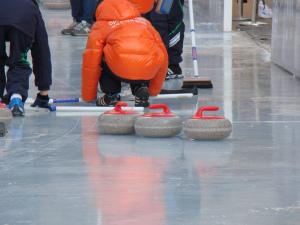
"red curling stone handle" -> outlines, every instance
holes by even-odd
[[[105,112],[105,114],[110,115],[131,115],[136,114],[138,113],[132,110],[123,110],[122,106],[123,107],[127,107],[129,105],[125,102],[118,102],[115,106],[113,110],[111,111]]]
[[[114,110],[116,112],[118,112],[121,113],[125,111],[121,108],[123,107],[127,107],[128,105],[128,103],[124,102],[119,102],[115,105]]]
[[[150,105],[149,108],[150,109],[162,109],[164,114],[170,114],[171,112],[169,107],[165,104],[152,104],[154,105]]]
[[[201,106],[193,117],[193,119],[208,119],[212,120],[221,119],[226,119],[222,116],[208,116],[204,115],[204,112],[211,111],[218,111],[219,109],[219,107],[217,106],[203,106],[202,108]]]
[[[144,114],[144,116],[149,117],[174,117],[175,115],[173,114],[168,106],[169,105],[163,104],[153,104],[149,106],[149,109],[161,109],[164,111],[162,112],[152,113],[148,113]]]
[[[5,104],[1,102],[0,103],[0,109],[4,109],[7,108],[6,104]]]

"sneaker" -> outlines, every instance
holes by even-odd
[[[90,32],[91,26],[92,25],[86,22],[87,21],[82,21],[82,22],[77,24],[74,28],[71,33],[72,36],[88,36]]]
[[[170,65],[168,69],[168,70],[165,80],[176,79],[182,79],[183,77],[182,71],[179,65]]]
[[[74,29],[79,23],[75,20],[73,20],[73,22],[66,28],[61,31],[61,34],[66,35],[71,35]]]
[[[12,115],[15,117],[24,116],[24,104],[20,98],[15,98],[11,99],[9,104],[8,107],[12,112]]]
[[[258,15],[259,17],[267,19],[272,18],[272,9],[267,6],[267,5],[262,2],[264,1],[260,1],[259,3],[258,10]]]
[[[105,95],[98,99],[97,98],[96,105],[101,107],[110,106],[115,106],[117,102],[118,103],[121,99],[121,98],[119,94],[109,95],[105,94]]]
[[[150,95],[147,87],[138,87],[140,88],[136,88],[138,89],[134,91],[135,99],[135,106],[138,107],[149,107],[150,103],[149,105],[149,99]]]

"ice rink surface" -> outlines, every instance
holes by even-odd
[[[7,136],[0,139],[0,225],[179,225],[299,225],[300,218],[300,80],[293,77],[270,62],[270,53],[258,46],[244,32],[236,33],[205,32],[198,35],[200,74],[211,77],[215,88],[209,90],[201,89],[198,98],[162,101],[184,117],[191,116],[197,106],[206,105],[220,105],[223,114],[233,122],[233,133],[227,140],[212,142],[198,142],[186,140],[181,136],[170,139],[149,139],[132,136],[102,136],[97,133],[96,116],[57,115],[53,113],[39,113],[27,111],[26,118],[14,118]],[[59,31],[70,22],[69,11],[43,11],[47,25],[52,53],[54,82],[51,97],[76,97],[80,95],[80,85],[81,57],[85,44],[85,38],[61,36]],[[186,33],[183,68],[186,74],[192,74],[190,34]],[[30,96],[35,97],[36,89],[32,86]],[[171,87],[177,85],[169,82],[166,86]]]

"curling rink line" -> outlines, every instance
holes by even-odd
[[[255,123],[268,123],[270,124],[275,123],[300,123],[300,121],[298,120],[294,121],[290,120],[291,121],[232,121],[233,124],[240,124]]]

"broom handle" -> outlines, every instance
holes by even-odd
[[[197,77],[199,76],[198,65],[197,50],[195,30],[194,14],[193,9],[193,0],[189,0],[189,11],[190,23],[190,27],[192,42],[192,54],[193,62],[194,72],[194,76]]]

